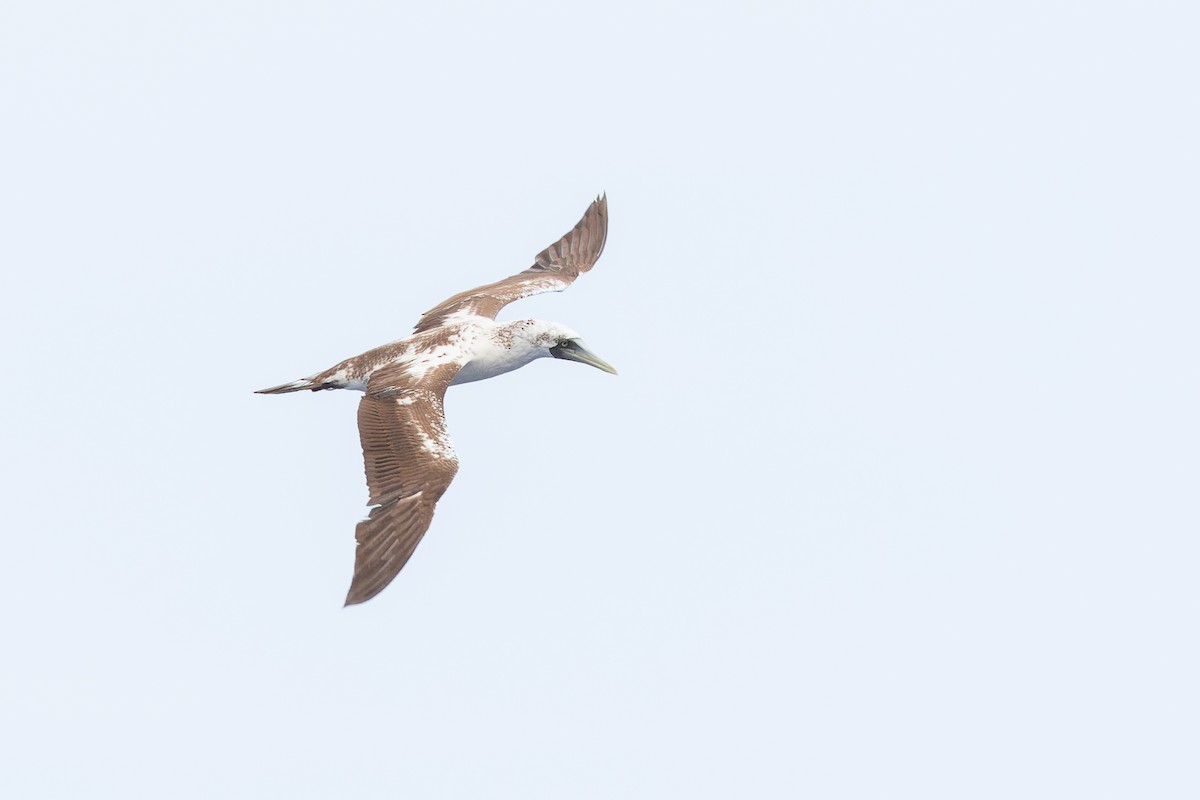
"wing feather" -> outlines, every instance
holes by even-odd
[[[359,404],[358,421],[372,511],[356,528],[357,544],[354,573],[345,605],[361,603],[381,592],[404,567],[432,522],[435,506],[457,473],[458,462],[446,430],[443,405],[445,391],[458,368],[455,364],[413,386],[393,381],[385,368],[372,376],[368,391]]]
[[[508,278],[455,295],[424,314],[415,327],[417,333],[441,326],[453,317],[477,315],[493,319],[504,306],[518,299],[546,292],[565,290],[581,274],[590,270],[602,253],[607,236],[608,214],[606,196],[602,195],[593,202],[573,229],[536,256],[533,266]]]

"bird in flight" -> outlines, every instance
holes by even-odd
[[[560,324],[532,319],[497,323],[496,314],[510,302],[541,293],[566,290],[580,274],[589,271],[600,256],[606,240],[608,215],[605,195],[593,202],[572,230],[536,256],[533,266],[508,278],[455,295],[421,316],[411,336],[352,357],[314,375],[256,392],[262,394],[348,389],[365,392],[358,406],[358,423],[372,510],[357,526],[355,569],[345,605],[360,604],[381,592],[404,567],[431,523],[435,506],[457,473],[458,461],[447,432],[443,407],[444,394],[451,385],[481,380],[512,371],[545,356],[575,361],[615,374],[617,370],[585,348],[576,332]]]

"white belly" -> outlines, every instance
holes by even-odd
[[[472,360],[463,366],[451,382],[452,385],[487,379],[519,368],[531,362],[542,355],[548,355],[548,351],[540,348],[530,350],[518,347],[508,348],[496,345],[486,340],[481,340],[479,349]]]

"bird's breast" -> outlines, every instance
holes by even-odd
[[[486,379],[515,370],[533,361],[541,354],[539,349],[522,348],[498,343],[489,337],[482,337],[473,344],[471,358],[459,371],[451,383],[458,384]]]

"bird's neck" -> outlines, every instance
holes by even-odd
[[[541,357],[550,355],[548,349],[535,343],[536,339],[525,320],[511,323],[494,323],[490,328],[485,325],[471,345],[471,359],[460,370],[451,384],[458,384],[486,379],[515,370]]]

